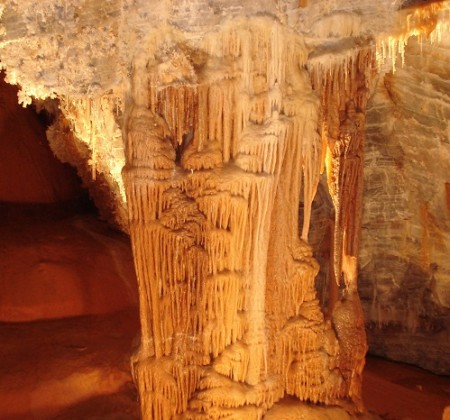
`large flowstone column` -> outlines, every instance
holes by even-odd
[[[135,60],[125,122],[126,162],[124,174],[135,263],[139,284],[142,333],[140,349],[133,359],[133,370],[140,397],[143,419],[189,418],[233,418],[258,419],[287,394],[309,402],[337,403],[351,394],[349,382],[343,377],[339,368],[339,342],[329,321],[325,321],[315,296],[314,281],[318,268],[307,242],[310,208],[319,178],[322,145],[318,130],[319,100],[312,90],[308,73],[305,69],[306,50],[301,38],[270,18],[233,20],[203,39],[189,39],[172,30],[163,41],[150,37]],[[299,197],[304,194],[305,216],[301,240],[297,234]]]

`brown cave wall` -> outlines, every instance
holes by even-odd
[[[64,165],[55,158],[48,145],[45,132],[46,128],[32,108],[23,108],[18,104],[17,87],[7,84],[3,79],[3,73],[0,77],[0,202],[31,203],[50,203],[60,201],[77,200],[82,194],[80,182],[75,172],[69,165]]]
[[[438,45],[411,40],[406,50],[405,66],[379,76],[373,95],[368,105],[364,165],[363,219],[361,236],[358,286],[365,314],[370,353],[414,364],[439,373],[449,374],[450,369],[449,361],[450,289],[449,257],[450,247],[449,175],[450,161],[450,85],[448,36]],[[316,285],[323,308],[328,309],[330,286],[333,280],[332,263],[332,230],[334,211],[324,174],[312,207],[312,223],[309,240],[320,265]],[[304,215],[300,205],[300,221]]]
[[[438,46],[411,40],[407,48],[405,66],[380,78],[367,114],[368,127],[365,154],[365,170],[364,209],[360,261],[360,291],[365,311],[371,353],[415,364],[440,373],[450,373],[450,339],[450,213],[448,209],[448,184],[450,180],[450,55],[449,50],[450,38],[447,34]]]
[[[0,322],[22,322],[110,312],[137,305],[136,282],[131,251],[128,238],[115,232],[111,232],[106,224],[99,221],[80,179],[73,168],[57,159],[50,148],[46,137],[47,121],[38,115],[33,107],[24,108],[17,103],[17,88],[4,82],[2,75],[0,84]],[[94,185],[97,190],[102,189]]]
[[[109,313],[137,305],[136,282],[131,251],[128,238],[111,231],[106,224],[99,221],[95,216],[88,214],[76,214],[62,215],[61,211],[42,207],[32,210],[26,208],[26,214],[33,217],[17,216],[17,208],[2,208],[2,220],[0,224],[0,322],[22,322]]]

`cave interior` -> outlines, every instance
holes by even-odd
[[[160,1],[146,0],[47,0],[39,2],[4,0],[0,6],[0,385],[0,419],[321,419],[450,420],[450,1],[355,0],[208,0]]]

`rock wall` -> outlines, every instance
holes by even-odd
[[[53,319],[109,313],[137,305],[136,281],[129,241],[121,235],[110,231],[105,223],[98,221],[95,216],[87,214],[83,215],[69,214],[54,207],[46,206],[31,211],[28,207],[10,206],[2,205],[0,209],[1,216],[0,227],[0,322],[26,322],[44,319]]]
[[[45,133],[46,126],[41,122],[33,109],[23,109],[17,102],[17,95],[18,89],[4,82],[4,75],[0,74],[0,202],[43,203],[76,200],[82,195],[80,181],[77,177],[75,171],[68,165],[64,165],[56,159],[49,147]]]
[[[18,104],[17,97],[18,89],[4,82],[2,73],[0,83],[0,274],[0,322],[23,322],[112,312],[137,304],[136,283],[132,257],[127,240],[107,230],[105,226],[88,215],[75,217],[75,209],[86,210],[86,194],[74,168],[59,161],[52,152],[46,137],[47,125],[33,107],[24,108]]]
[[[450,373],[450,362],[447,356],[450,352],[450,213],[449,209],[450,161],[450,37],[446,35],[438,46],[412,39],[405,51],[405,66],[380,78],[367,113],[367,140],[365,154],[364,212],[360,260],[360,290],[365,310],[371,352],[398,360],[416,364],[439,373]]]

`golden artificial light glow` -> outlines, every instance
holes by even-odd
[[[426,38],[432,43],[437,42],[441,42],[442,34],[449,31],[450,27],[450,1],[434,3],[424,6],[399,12],[401,21],[399,24],[400,30],[398,35],[379,35],[376,42],[376,58],[379,70],[389,58],[392,68],[392,72],[395,73],[397,66],[397,58],[400,54],[402,67],[405,63],[405,48],[408,42],[411,37],[418,37],[421,46]]]

